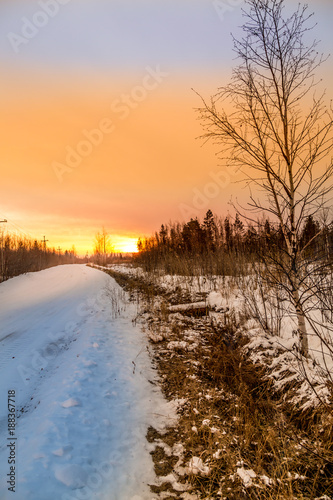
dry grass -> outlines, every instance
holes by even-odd
[[[176,253],[167,253],[161,254],[153,252],[146,252],[140,253],[134,258],[133,263],[138,266],[142,267],[146,272],[154,273],[163,271],[165,274],[185,276],[210,276],[214,275],[227,276],[243,276],[247,275],[249,263],[253,261],[254,256],[251,254],[246,255],[242,252],[230,251],[225,251],[221,249],[218,251],[204,254],[200,253],[184,252],[180,255]]]
[[[264,379],[264,368],[253,364],[246,356],[242,348],[247,341],[232,322],[227,325],[218,327],[207,317],[198,318],[167,314],[168,297],[164,293],[163,300],[155,301],[160,307],[144,315],[145,321],[144,327],[148,333],[165,332],[152,345],[153,359],[160,375],[161,387],[166,397],[171,400],[182,399],[183,403],[179,407],[179,420],[177,425],[162,436],[150,428],[146,439],[157,444],[153,457],[156,473],[160,476],[161,484],[152,486],[153,498],[183,498],[182,493],[173,489],[169,480],[163,481],[163,477],[173,469],[179,483],[189,483],[191,493],[202,499],[240,500],[245,499],[268,500],[308,500],[333,498],[333,416],[319,409],[305,413],[285,404],[280,396],[273,392],[269,382]],[[184,450],[181,467],[173,454],[165,455],[160,445],[162,440],[171,448],[178,443],[182,443]],[[191,473],[186,467],[193,457],[199,457],[210,470],[209,474]],[[251,485],[246,486],[239,475],[250,470],[256,472]],[[155,289],[147,291],[140,285],[142,304],[159,292]],[[113,274],[122,287],[130,279]],[[130,290],[134,290],[137,284],[131,281]]]

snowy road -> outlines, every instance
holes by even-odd
[[[112,278],[100,271],[81,265],[67,265],[18,277],[0,285],[0,467],[1,474],[0,499],[31,500],[152,500],[147,484],[154,482],[153,466],[145,436],[148,425],[160,426],[168,422],[169,408],[156,386],[150,383],[155,373],[152,369],[146,347],[146,341],[139,327],[133,326],[134,306],[125,302],[122,291]],[[14,436],[9,434],[7,405],[8,390],[15,403],[17,417]],[[14,484],[15,492],[8,490]],[[11,456],[16,462],[9,463]]]

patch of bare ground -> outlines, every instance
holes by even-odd
[[[139,320],[150,341],[153,361],[158,371],[162,390],[166,398],[177,403],[179,419],[176,426],[167,430],[163,435],[152,428],[148,428],[147,439],[153,448],[152,457],[159,483],[151,486],[152,498],[193,500],[197,499],[254,500],[329,500],[333,498],[333,421],[332,414],[319,410],[305,414],[283,402],[282,394],[275,394],[265,376],[265,367],[253,364],[245,353],[243,347],[247,342],[238,325],[231,323],[217,326],[210,316],[176,313],[168,314],[168,304],[176,302],[155,289],[155,302],[151,295],[147,298],[141,286],[142,314]],[[124,276],[119,280],[113,275],[122,286],[128,278]],[[144,304],[149,298],[150,304],[148,309]]]

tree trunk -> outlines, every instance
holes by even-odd
[[[308,357],[309,354],[308,349],[308,337],[306,328],[305,317],[300,301],[298,289],[294,289],[293,294],[294,305],[296,310],[296,314],[298,325],[298,331],[300,343],[300,352],[304,357]]]

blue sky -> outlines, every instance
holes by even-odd
[[[159,62],[182,71],[200,65],[201,67],[210,66],[222,60],[231,47],[230,37],[225,35],[228,25],[221,22],[210,2],[197,1],[187,2],[162,1],[146,2],[129,2],[72,0],[68,4],[60,7],[59,12],[26,46],[22,45],[17,58],[14,54],[7,37],[2,37],[1,50],[1,57],[13,64],[40,64],[44,66],[63,67],[74,65],[78,68],[104,70],[114,69],[118,70],[131,69],[144,65]],[[1,32],[5,34],[9,32],[20,33],[23,25],[22,16],[31,20],[40,7],[34,2],[29,3],[13,1],[1,4]]]
[[[232,59],[230,30],[237,34],[237,28],[241,23],[241,3],[234,0],[220,0],[220,5],[226,4],[226,12],[224,20],[220,19],[216,11],[213,0],[156,0],[152,1],[124,0],[71,0],[65,5],[59,5],[59,12],[54,18],[50,18],[47,25],[39,29],[39,33],[25,45],[20,46],[19,54],[14,53],[7,36],[10,32],[20,34],[24,24],[22,17],[32,20],[34,15],[41,10],[40,3],[33,1],[4,0],[0,7],[0,27],[1,31],[0,56],[3,62],[22,67],[26,65],[68,69],[84,69],[92,71],[129,70],[133,71],[147,64],[160,63],[180,72],[184,72],[197,68],[212,68],[218,65],[230,64]],[[333,33],[330,25],[333,11],[331,2],[310,0],[310,10],[314,9],[320,28],[316,32],[323,42],[323,51],[330,51],[333,45]]]

